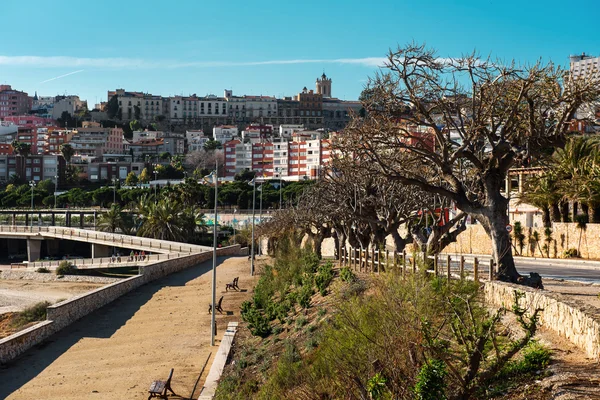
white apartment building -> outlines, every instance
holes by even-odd
[[[213,140],[219,141],[222,145],[238,136],[238,130],[237,126],[229,125],[220,125],[222,126],[217,126],[213,128]]]
[[[570,56],[570,71],[571,75],[574,79],[582,77],[591,77],[600,81],[600,57],[593,57],[583,53],[580,55],[574,55]],[[575,116],[579,119],[595,119],[597,113],[600,108],[600,103],[592,104],[583,104],[577,111]]]
[[[304,131],[306,128],[301,123],[300,125],[294,124],[283,124],[279,126],[279,136],[283,138],[291,138],[294,132],[300,131]]]
[[[227,103],[224,98],[220,98],[213,95],[205,97],[198,97],[195,95],[185,97],[181,96],[174,96],[169,98],[170,102],[170,106],[169,115],[171,120],[190,120],[206,117],[227,117]]]

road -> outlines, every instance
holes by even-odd
[[[600,261],[578,260],[535,259],[528,259],[521,257],[515,257],[515,262],[519,273],[523,275],[527,275],[531,272],[537,272],[544,278],[563,279],[594,283],[600,283]],[[480,263],[480,269],[482,276],[487,276],[490,256],[478,256]],[[467,262],[465,267],[468,271],[472,269],[472,256],[465,256]],[[458,264],[453,262],[453,270],[458,268]],[[453,254],[453,260],[457,259]]]

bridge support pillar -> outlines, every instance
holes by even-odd
[[[29,262],[33,262],[39,260],[41,255],[41,246],[42,242],[43,241],[39,240],[28,239],[27,242],[27,252],[28,260]]]
[[[92,258],[110,257],[111,255],[111,247],[109,246],[98,244],[91,244],[91,250]]]

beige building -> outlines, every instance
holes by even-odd
[[[57,96],[52,111],[52,118],[57,119],[61,117],[62,113],[66,111],[72,116],[77,112],[82,109],[87,107],[87,102],[80,100],[78,96],[70,95],[72,96]]]

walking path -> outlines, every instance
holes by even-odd
[[[167,378],[170,368],[175,369],[172,381],[173,391],[184,398],[188,397],[210,352],[214,354],[217,348],[210,346],[210,315],[206,312],[211,299],[211,276],[212,260],[139,288],[80,320],[54,336],[51,341],[29,351],[14,362],[0,368],[0,398],[29,400],[36,398],[68,400],[73,399],[146,399],[148,387],[153,380]],[[239,306],[248,296],[256,278],[249,278],[249,264],[246,257],[222,259],[217,271],[217,299],[223,295],[223,315],[217,314],[218,339],[223,335],[228,322],[239,320]],[[242,292],[224,292],[225,284],[239,275]],[[194,397],[197,397],[202,386],[200,381]]]

